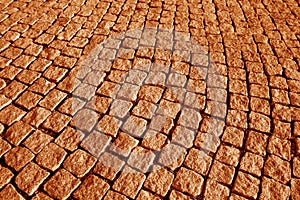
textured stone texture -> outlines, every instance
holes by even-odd
[[[136,171],[131,168],[127,166],[126,166],[119,177],[114,183],[113,188],[114,189],[127,196],[131,198],[135,198],[142,185],[146,178],[144,174]]]
[[[92,175],[88,177],[85,180],[80,186],[74,193],[73,196],[78,199],[98,199],[103,197],[106,192],[109,188],[109,184],[107,183],[103,180],[97,177],[97,176]]]
[[[56,174],[49,179],[44,186],[44,189],[51,197],[61,199],[67,199],[70,195],[73,190],[80,184],[80,181],[77,179],[70,173],[63,169],[61,169],[55,173]]]
[[[25,192],[29,195],[32,195],[38,188],[42,183],[50,174],[50,173],[38,166],[38,165],[31,162],[19,173],[15,180],[15,182],[21,190]]]
[[[123,0],[113,1],[100,0],[40,1],[2,0],[0,6],[0,199],[106,199],[138,199],[227,199],[231,200],[260,199],[299,199],[300,160],[300,77],[299,67],[300,61],[299,2],[294,0],[284,1],[248,1],[226,0],[203,1],[185,0],[127,1]]]
[[[63,165],[65,169],[66,169],[77,176],[78,177],[83,177],[93,166],[96,162],[96,158],[84,151],[80,150],[77,150],[73,153],[65,160]]]

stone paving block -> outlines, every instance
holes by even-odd
[[[172,185],[172,186],[181,191],[186,192],[193,196],[196,196],[200,194],[202,190],[203,186],[203,182],[204,180],[202,176],[192,171],[185,168],[180,168],[176,175],[176,176]]]
[[[6,132],[4,133],[4,137],[12,144],[16,146],[20,144],[31,132],[33,129],[31,126],[21,121],[18,121],[16,122],[8,128]]]
[[[214,163],[212,165],[211,171],[209,175],[210,178],[219,182],[227,184],[231,184],[233,180],[233,177],[235,172],[235,168],[231,166],[229,166],[220,162],[216,161],[214,161]]]
[[[82,108],[84,109],[80,109],[73,118],[73,121],[76,127],[82,131],[85,131],[90,132],[93,128],[97,122],[98,115],[95,111],[88,109]]]
[[[44,186],[44,189],[51,197],[61,199],[67,199],[74,190],[79,186],[80,182],[77,178],[76,178],[70,173],[64,169],[61,169],[55,173],[46,183]]]
[[[291,112],[289,107],[287,106],[282,105],[278,104],[275,104],[275,105],[272,112],[272,116],[275,120],[276,119],[289,122],[291,121]]]
[[[250,128],[251,128],[258,131],[265,132],[270,132],[271,120],[269,117],[255,112],[250,112],[249,119],[249,124]]]
[[[246,149],[254,153],[258,154],[265,157],[266,153],[267,142],[268,136],[266,135],[258,132],[252,131],[250,131],[248,135],[248,137],[246,143]]]
[[[195,132],[186,128],[182,126],[177,126],[172,134],[172,142],[174,142],[183,146],[187,148],[189,148],[193,146],[193,142],[195,138]]]
[[[160,155],[158,161],[160,163],[164,166],[166,166],[173,170],[179,167],[183,163],[185,155],[187,154],[186,149],[180,146],[174,144],[170,144],[168,145],[163,147],[163,148],[160,153]]]
[[[18,74],[22,71],[22,69],[15,67],[11,66],[7,66],[7,67],[3,69],[0,73],[0,77],[6,79],[13,80],[17,75]]]
[[[290,194],[290,189],[289,187],[278,182],[272,179],[265,177],[263,177],[262,180],[262,191],[259,197],[259,199],[280,199],[288,199],[288,198]]]
[[[48,80],[56,82],[58,82],[66,75],[67,71],[67,70],[63,68],[57,67],[51,65],[51,66],[47,68],[43,74],[43,78],[44,77]]]
[[[225,186],[224,186],[217,182],[209,179],[207,182],[206,191],[205,189],[204,195],[204,199],[210,200],[211,199],[217,198],[218,199],[227,199],[229,197],[230,189]]]
[[[31,84],[41,76],[41,74],[37,72],[30,70],[22,70],[22,72],[17,75],[16,78],[18,80],[28,85]],[[23,65],[22,67],[27,67]]]
[[[109,188],[109,184],[100,178],[94,175],[90,175],[90,176],[85,179],[85,180],[80,186],[73,194],[73,196],[77,199],[98,199],[103,197],[106,192]]]
[[[23,91],[27,89],[27,87],[24,83],[23,85],[22,83],[15,80],[14,80],[8,85],[9,86],[3,89],[3,94],[7,97],[13,100],[15,100]]]
[[[142,141],[142,146],[147,148],[153,150],[157,151],[161,149],[166,142],[168,137],[163,134],[153,130],[148,130],[145,134]]]
[[[54,171],[60,166],[67,154],[62,148],[57,145],[53,143],[51,143],[46,146],[43,149],[36,157],[35,159],[38,164],[43,167],[49,170]]]
[[[126,99],[130,101],[135,101],[137,98],[138,92],[140,88],[141,87],[132,84],[126,83],[124,83],[121,87],[118,93],[118,98],[122,98]]]
[[[243,139],[245,134],[243,130],[238,129],[234,127],[228,126],[227,128],[226,126],[224,133],[222,137],[222,141],[225,142],[227,142],[237,147],[242,147],[243,145]]]
[[[10,150],[9,152],[4,155],[5,163],[9,166],[13,168],[17,171],[19,171],[28,163],[34,158],[34,154],[29,150],[26,148],[17,146]]]
[[[10,125],[11,125],[15,122],[21,119],[26,113],[26,112],[15,106],[11,104],[0,111],[0,122],[9,126]]]
[[[220,146],[217,152],[216,157],[215,159],[226,164],[236,167],[238,165],[239,161],[239,159],[241,152],[236,148],[224,145],[220,145]]]
[[[70,122],[71,118],[71,117],[68,116],[60,113],[61,112],[54,111],[45,121],[43,124],[43,128],[45,128],[53,131],[57,133],[59,132]]]
[[[273,178],[273,179],[282,183],[285,184],[291,179],[291,172],[290,163],[276,156],[272,155],[271,155],[267,157],[264,168],[264,174],[269,176]]]
[[[154,114],[157,107],[156,105],[149,102],[148,101],[140,100],[137,105],[133,108],[132,113],[134,115],[148,119],[152,119],[153,114]]]
[[[88,172],[93,166],[96,162],[96,158],[93,157],[93,156],[86,152],[82,150],[77,150],[73,153],[65,160],[63,165],[65,169],[66,169],[80,178],[81,177],[88,173]]]
[[[283,140],[273,136],[271,136],[269,142],[267,151],[270,153],[280,157],[286,160],[290,161],[291,157],[291,144],[289,140]]]
[[[4,167],[1,164],[0,169],[1,174],[0,183],[0,188],[2,188],[7,184],[8,184],[14,175],[8,168]]]
[[[19,200],[23,200],[26,199],[22,197],[21,194],[20,194],[17,192],[15,187],[11,184],[7,185],[0,193],[0,198],[3,199],[8,199]]]
[[[99,122],[97,128],[100,132],[110,135],[115,137],[117,135],[118,131],[122,124],[122,123],[123,122],[118,119],[109,115],[104,115],[104,116]]]
[[[42,183],[50,174],[50,173],[38,166],[38,165],[31,162],[16,176],[15,181],[15,182],[20,189],[25,192],[29,195],[32,195],[38,188]]]
[[[76,150],[79,144],[83,139],[84,138],[84,134],[78,130],[75,129],[68,126],[67,126],[61,134],[55,139],[55,143],[66,149],[70,151],[72,151]]]
[[[135,198],[136,197],[138,192],[142,186],[146,178],[144,174],[136,171],[131,168],[127,166],[125,166],[125,168],[122,172],[118,179],[114,182],[113,186],[113,190],[114,189],[127,196],[131,198]]]
[[[29,124],[35,127],[39,127],[41,123],[43,123],[46,119],[51,113],[52,112],[48,110],[41,107],[35,107],[28,113],[27,114],[23,119],[24,122]]]
[[[119,99],[115,99],[112,103],[111,105],[110,112],[109,114],[113,116],[120,117],[118,118],[123,118],[127,115],[129,115],[129,111],[133,105],[131,102]]]
[[[247,126],[247,114],[245,112],[236,110],[228,110],[228,113],[226,119],[226,123],[231,126],[233,126],[239,128],[247,128],[248,124]]]
[[[197,110],[203,110],[205,107],[205,103],[206,99],[205,96],[197,94],[191,92],[187,92],[184,100],[184,105],[188,107],[190,107]]]
[[[146,173],[151,165],[152,165],[155,158],[155,154],[153,152],[142,147],[137,147],[133,149],[127,161],[127,164],[134,168],[135,168],[143,172],[144,173]]]
[[[50,91],[45,98],[41,101],[39,103],[40,106],[45,108],[51,110],[55,109],[57,106],[67,95],[66,93],[62,92],[59,90],[53,89],[55,90]]]
[[[95,131],[94,131],[86,137],[82,142],[80,145],[90,153],[96,157],[99,157],[100,155],[106,148],[109,144],[112,138],[102,133]]]
[[[38,103],[43,97],[42,96],[29,91],[24,92],[21,96],[20,96],[16,102],[16,104],[17,104],[29,110],[35,107]]]
[[[165,134],[169,135],[172,128],[174,126],[173,119],[167,116],[160,115],[156,115],[154,116],[153,116],[150,123],[149,128],[154,130],[159,131]]]
[[[97,90],[97,94],[101,94],[108,97],[114,98],[120,89],[120,85],[117,84],[112,82],[104,81],[100,88]]]
[[[259,188],[260,180],[256,178],[251,175],[242,172],[238,172],[238,174],[234,184],[233,191],[244,195],[245,196],[251,198],[257,198],[258,192],[259,192]]]
[[[263,157],[260,156],[249,152],[246,152],[242,158],[241,162],[240,163],[240,169],[257,176],[261,176],[261,174],[263,167],[264,161]]]
[[[105,152],[100,157],[93,171],[94,171],[94,173],[98,174],[107,179],[112,180],[116,177],[117,174],[121,169],[125,163],[125,162],[120,159],[117,157],[109,153]]]
[[[171,102],[163,99],[164,100],[161,100],[158,108],[156,112],[158,114],[164,115],[170,117],[174,119],[179,111],[180,111],[181,106],[179,105],[181,104]]]
[[[127,157],[129,155],[133,148],[137,146],[138,142],[138,140],[137,140],[133,137],[128,134],[124,133],[125,132],[120,132],[116,139],[115,140],[110,148],[110,150],[114,151],[115,152],[120,155]]]
[[[149,174],[145,182],[144,186],[148,189],[159,195],[164,196],[166,195],[171,186],[172,182],[174,178],[174,175],[170,172],[164,168],[158,167],[157,168]]]
[[[64,101],[63,103],[60,107],[59,105],[58,111],[62,112],[62,113],[74,116],[76,112],[84,106],[84,101],[82,101],[82,100],[78,98],[72,97],[73,98],[69,98],[65,100]]]
[[[32,70],[40,72],[42,72],[47,69],[47,68],[51,63],[51,61],[43,58],[37,58],[36,60],[32,62],[29,66],[29,69]]]
[[[251,98],[250,99],[250,106],[251,110],[253,110],[255,112],[261,113],[265,115],[270,115],[270,105],[268,101],[267,100],[254,97],[253,97]]]
[[[44,95],[48,93],[51,89],[55,87],[55,84],[41,77],[41,78],[38,79],[27,89],[33,92],[37,92],[36,93]]]
[[[141,118],[131,115],[125,122],[122,126],[121,130],[133,136],[142,136],[146,129],[147,121]]]

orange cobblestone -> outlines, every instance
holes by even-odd
[[[292,0],[249,1],[225,0],[203,1],[185,0],[109,0],[23,1],[1,0],[0,6],[0,200],[23,199],[82,199],[127,200],[158,199],[182,200],[203,199],[227,199],[231,200],[260,199],[296,200],[300,198],[300,67],[300,21],[299,2]]]

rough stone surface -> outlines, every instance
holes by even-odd
[[[127,196],[131,198],[135,198],[137,194],[145,180],[146,176],[142,173],[138,172],[127,166],[126,167],[122,172],[118,179],[114,182],[113,189],[114,189]]]
[[[209,1],[179,0],[150,1],[140,0],[97,1],[93,0],[43,1],[2,0],[0,5],[0,199],[6,200],[23,199],[89,199],[122,200],[167,199],[174,200],[205,199],[235,200],[256,199],[300,199],[299,185],[300,169],[300,63],[299,0],[254,1],[220,0]]]
[[[63,169],[61,169],[55,173],[46,183],[44,186],[44,189],[51,197],[61,199],[67,199],[70,195],[80,183],[81,182],[77,179],[70,173]]]
[[[93,166],[96,162],[96,158],[93,157],[93,156],[82,150],[77,150],[73,153],[65,160],[63,165],[65,169],[66,169],[78,177],[83,177],[86,173],[90,172],[89,171]]]
[[[85,180],[80,186],[74,193],[73,196],[77,199],[98,199],[103,197],[106,192],[109,188],[109,184],[104,181],[96,176],[92,175],[91,175],[85,179]]]
[[[15,182],[21,190],[25,192],[29,195],[32,195],[38,188],[42,183],[50,174],[50,173],[38,166],[38,165],[31,162],[18,174],[15,180]]]

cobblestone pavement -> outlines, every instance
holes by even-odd
[[[169,199],[173,200],[200,199],[228,199],[232,200],[253,199],[269,200],[300,199],[300,74],[299,70],[300,56],[300,12],[299,1],[291,0],[167,0],[163,1],[137,0],[33,0],[0,0],[0,195],[0,200],[28,199],[41,200],[54,199],[118,199]]]

